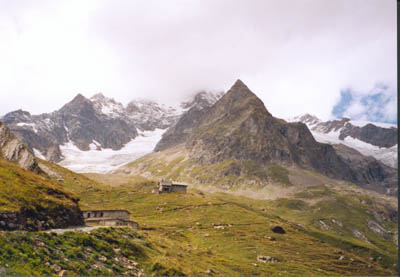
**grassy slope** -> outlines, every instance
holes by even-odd
[[[15,211],[19,210],[20,208],[45,209],[55,207],[59,205],[75,205],[74,201],[77,201],[77,196],[74,194],[67,191],[61,186],[55,182],[44,177],[26,170],[21,169],[20,167],[12,163],[0,159],[0,210]]]
[[[51,170],[55,172],[59,177],[52,177],[53,181],[58,182],[58,184],[64,187],[80,197],[86,192],[90,191],[94,191],[101,190],[107,187],[101,183],[88,178],[82,174],[78,174],[72,171],[65,168],[44,160],[39,160],[39,164],[43,164]],[[58,181],[61,179],[63,181]]]
[[[147,274],[161,274],[182,272],[186,274],[203,274],[210,269],[214,274],[243,275],[259,274],[346,275],[396,275],[397,254],[395,245],[360,228],[364,224],[347,216],[348,206],[341,206],[348,196],[333,191],[315,187],[311,196],[305,192],[299,195],[297,202],[289,199],[265,200],[257,200],[220,193],[211,194],[193,190],[186,194],[168,194],[158,195],[149,193],[154,186],[154,181],[125,176],[118,178],[118,185],[112,176],[90,175],[99,180],[107,180],[106,184],[101,184],[53,164],[46,164],[62,176],[65,188],[77,194],[81,200],[80,204],[82,208],[119,208],[128,209],[132,214],[132,219],[138,222],[141,229],[135,232],[128,228],[120,234],[117,228],[110,231],[116,241],[132,236],[142,238],[141,253],[132,253],[130,258],[138,262]],[[81,249],[80,237],[96,237],[96,232],[91,235],[83,235],[68,233],[64,235],[54,235],[55,240],[68,241],[65,251],[75,251],[61,267],[74,273],[93,273],[92,265],[99,262],[99,255],[107,255],[108,261],[115,256],[114,245],[110,244],[110,240],[100,236],[98,243],[104,246],[104,253],[92,256]],[[48,274],[52,269],[38,264],[37,260],[50,259],[50,264],[61,263],[61,259],[48,255],[41,257],[29,250],[20,249],[15,251],[28,256],[22,271],[18,271],[14,258],[5,259],[4,252],[1,264],[9,263],[13,269],[20,273],[39,273]],[[335,230],[322,230],[317,223],[319,218],[333,217],[342,221],[345,226],[350,226],[339,236]],[[17,245],[13,240],[21,240],[25,233],[16,232],[13,239],[9,239],[10,234],[4,233],[7,239],[1,248],[6,249],[13,248]],[[350,235],[349,230],[355,226],[366,234],[371,243],[367,243]],[[364,218],[371,215],[365,213],[363,204],[351,201],[354,211],[352,215]],[[264,263],[256,261],[257,255],[273,256],[280,260],[276,263]],[[99,274],[111,274],[108,270],[114,270],[113,274],[118,273],[118,263],[109,263]],[[275,234],[269,229],[274,225],[280,225],[288,232],[283,235]],[[327,197],[335,202],[325,206],[325,201],[309,204],[306,197],[323,200]],[[48,245],[53,244],[51,237],[41,239]],[[221,223],[225,229],[214,228],[213,223]],[[396,227],[387,222],[386,227],[395,231]],[[31,236],[43,236],[33,232]],[[89,256],[82,258],[79,252]],[[332,205],[341,209],[331,209]],[[74,267],[78,262],[83,265]],[[268,237],[276,238],[271,241]]]
[[[25,232],[0,232],[0,266],[7,270],[7,274],[12,275],[49,275],[54,274],[62,269],[68,274],[91,275],[132,274],[139,272],[140,268],[138,264],[147,257],[145,252],[154,252],[149,243],[130,228],[101,228],[88,233],[67,232],[63,234],[49,233]]]
[[[294,203],[288,204],[287,199],[270,200],[257,200],[220,193],[208,193],[192,190],[187,194],[168,194],[158,195],[149,193],[154,186],[154,181],[125,176],[117,178],[119,184],[114,183],[111,175],[90,175],[100,180],[107,180],[109,185],[104,185],[101,189],[89,190],[81,194],[81,205],[86,208],[127,208],[132,214],[132,219],[138,222],[142,229],[138,231],[145,238],[158,250],[156,255],[149,254],[144,264],[147,272],[151,274],[154,264],[181,271],[187,274],[203,274],[208,269],[219,274],[303,274],[380,275],[395,274],[397,258],[395,245],[373,234],[366,232],[367,237],[373,243],[367,243],[350,235],[350,229],[355,228],[359,229],[364,223],[348,217],[348,207],[332,210],[332,206],[337,207],[354,196],[347,196],[329,189],[324,193],[319,193],[322,201],[327,195],[335,202],[325,206],[326,200],[313,205],[305,204],[300,210]],[[318,227],[317,220],[326,217],[338,218],[346,227],[342,235],[338,235],[336,230],[323,230]],[[352,217],[370,217],[366,212],[367,205],[350,201],[353,206]],[[279,259],[279,263],[261,263],[256,260],[257,255],[273,256]],[[275,234],[269,229],[273,225],[280,225],[288,232],[284,235]],[[226,224],[222,230],[214,228],[213,223]],[[316,185],[313,200],[317,199],[319,187]],[[397,230],[393,223],[388,229]],[[265,237],[275,237],[275,242]],[[344,260],[339,260],[340,256],[344,256]]]

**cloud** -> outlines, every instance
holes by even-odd
[[[229,0],[111,1],[107,0],[89,1],[28,1],[0,1],[0,114],[19,108],[37,113],[55,110],[71,99],[78,92],[88,96],[100,91],[107,95],[125,103],[136,97],[144,97],[165,102],[174,103],[196,91],[203,90],[215,91],[226,90],[240,77],[263,101],[271,113],[279,117],[286,117],[308,112],[325,119],[332,117],[332,109],[341,99],[340,92],[347,88],[360,92],[370,92],[379,81],[391,88],[391,94],[396,100],[396,3],[390,0],[296,0],[252,0]]]
[[[332,112],[335,117],[348,117],[357,120],[365,120],[377,122],[397,123],[397,98],[395,97],[395,93],[390,87],[383,84],[378,84],[371,90],[366,92],[364,91],[360,92],[349,89],[341,92],[341,99],[339,103],[335,105]]]

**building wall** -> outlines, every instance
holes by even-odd
[[[130,218],[130,214],[126,211],[83,211],[83,216],[85,219],[90,218],[109,218],[118,219],[129,220]]]
[[[110,219],[94,219],[90,218],[85,221],[95,223],[106,226],[129,226],[133,228],[138,229],[138,225],[136,222],[128,220]]]
[[[171,190],[169,191],[174,192],[186,192],[187,188],[186,186],[178,186],[172,185],[171,188]]]

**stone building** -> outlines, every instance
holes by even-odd
[[[179,183],[171,182],[167,182],[162,180],[158,183],[158,187],[153,191],[156,193],[164,193],[177,192],[186,193],[187,191],[187,186],[188,185]]]
[[[130,213],[126,210],[87,210],[83,211],[82,210],[85,223],[93,223],[108,226],[130,226],[137,229],[139,225],[135,222],[130,220]]]

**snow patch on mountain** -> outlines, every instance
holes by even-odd
[[[165,129],[173,124],[177,119],[180,114],[176,108],[162,104],[159,104],[153,101],[144,99],[135,99],[128,104],[126,108],[126,114],[131,121],[141,130],[151,130],[157,128]]]
[[[90,146],[90,151],[83,151],[76,147],[72,141],[60,146],[63,156],[66,158],[58,164],[73,171],[82,173],[85,172],[106,173],[114,170],[121,166],[134,160],[151,152],[165,131],[161,129],[157,129],[153,131],[146,131],[142,132],[134,139],[125,145],[122,149],[115,151],[111,149],[106,149],[98,150],[98,142],[94,141]]]
[[[17,123],[17,126],[21,127],[22,126],[27,126],[32,128],[35,133],[39,132],[38,131],[36,125],[33,123],[29,123],[19,122],[21,123]]]
[[[125,109],[123,105],[121,103],[117,102],[112,98],[105,97],[103,94],[99,93],[91,97],[90,100],[92,101],[97,112],[108,116],[112,118],[119,118],[123,117],[125,113]]]
[[[342,144],[357,150],[362,154],[368,156],[372,156],[383,163],[396,169],[398,165],[397,163],[398,159],[397,155],[398,151],[398,146],[397,144],[391,147],[379,147],[350,136],[347,136],[343,139],[339,139],[342,130],[347,124],[351,124],[354,126],[362,127],[371,124],[383,128],[397,128],[397,126],[393,124],[362,121],[357,121],[346,119],[337,120],[337,122],[332,121],[324,122],[315,116],[307,114],[287,119],[288,122],[302,122],[306,124],[317,142],[332,144]]]
[[[47,159],[45,157],[38,149],[34,148],[33,148],[34,155],[39,158],[45,160]]]

